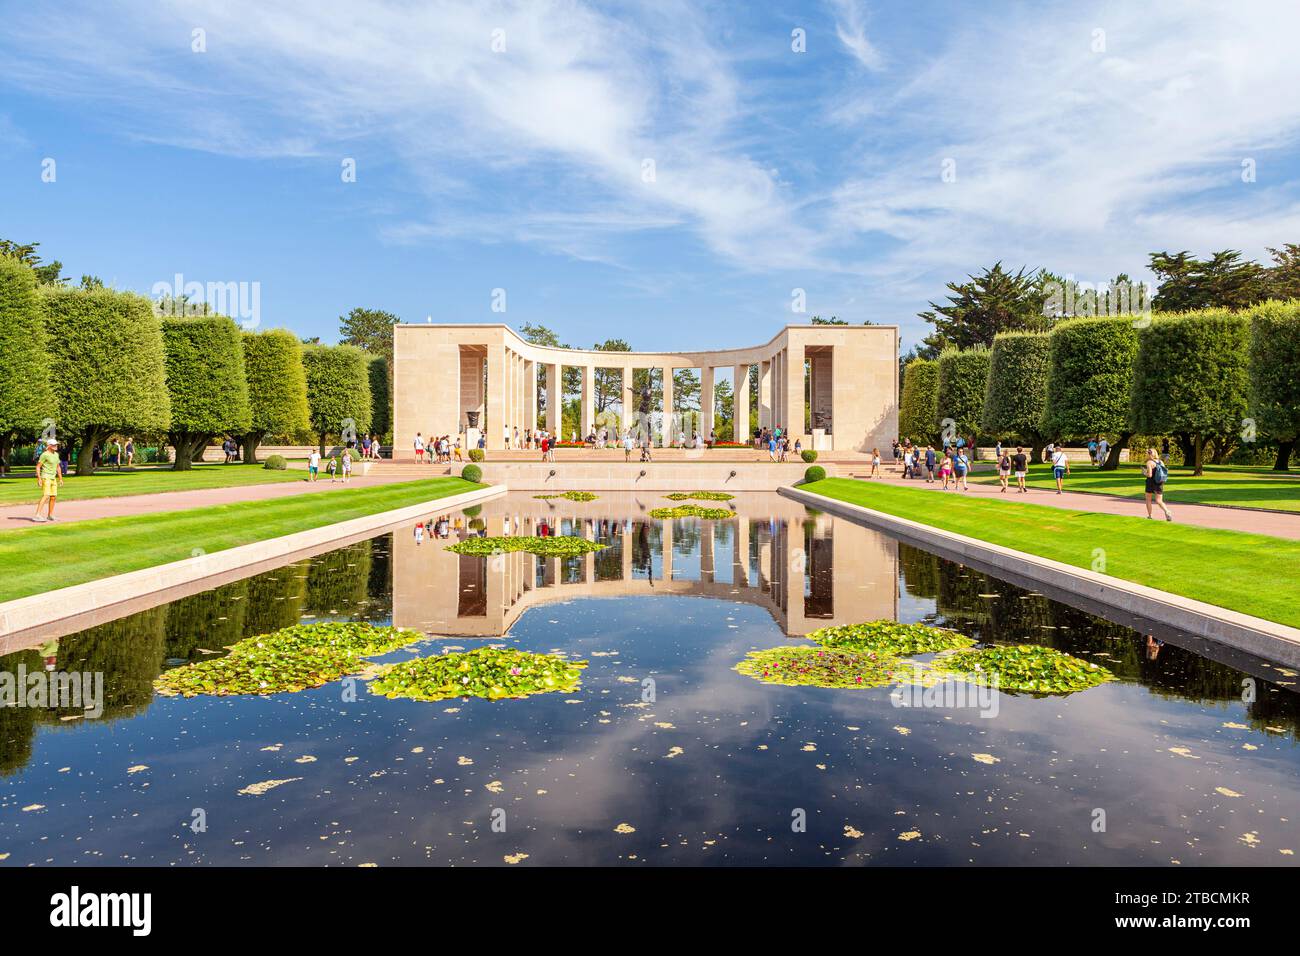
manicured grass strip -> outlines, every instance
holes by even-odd
[[[1295,570],[1300,559],[1300,541],[1116,515],[1083,512],[1026,503],[972,498],[855,480],[834,478],[799,486],[801,490],[855,504],[984,541],[1083,568],[1291,626],[1300,626],[1300,587]]]
[[[0,602],[192,557],[197,553],[214,553],[225,549],[474,490],[484,486],[450,476],[366,488],[342,489],[324,494],[303,494],[275,500],[236,503],[175,511],[36,526],[20,534],[0,535]]]
[[[1169,504],[1192,503],[1292,511],[1300,511],[1300,476],[1265,472],[1248,473],[1221,471],[1207,472],[1203,477],[1194,477],[1190,469],[1174,467],[1165,488],[1165,499]],[[1100,471],[1086,464],[1072,466],[1072,470],[1065,480],[1065,489],[1072,492],[1108,494],[1141,500],[1144,495],[1144,480],[1140,465],[1124,465],[1113,471]],[[1050,465],[1031,466],[1026,482],[1029,487],[1047,490],[1056,490]],[[997,485],[997,478],[982,472],[971,481]],[[1008,482],[1014,487],[1014,476]]]
[[[306,476],[304,470],[283,470],[265,469],[260,465],[196,465],[189,471],[175,471],[150,467],[118,472],[110,469],[102,469],[92,476],[67,475],[59,491],[61,501],[231,487],[290,481],[302,481]],[[0,506],[24,503],[36,504],[40,499],[40,491],[35,481],[33,468],[26,468],[13,477],[0,478]]]

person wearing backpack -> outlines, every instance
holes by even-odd
[[[1172,514],[1163,501],[1164,486],[1168,476],[1168,471],[1165,462],[1159,458],[1155,448],[1148,448],[1146,461],[1143,468],[1145,479],[1145,497],[1147,516],[1150,520],[1153,516],[1153,501],[1163,512],[1166,520],[1172,522]]]

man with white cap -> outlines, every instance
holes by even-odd
[[[40,455],[36,465],[36,477],[42,496],[36,510],[35,522],[55,521],[54,512],[59,487],[63,482],[58,451],[58,442],[54,439],[47,439],[45,451]],[[47,517],[40,516],[44,507]]]

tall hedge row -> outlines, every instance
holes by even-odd
[[[983,431],[988,435],[1027,443],[1033,447],[1034,460],[1038,460],[1043,441],[1041,426],[1046,395],[1051,346],[1051,336],[1045,333],[1009,332],[996,335],[990,351],[988,376],[982,415]]]
[[[358,348],[346,345],[331,346],[313,345],[304,348],[303,359],[306,372],[310,427],[317,436],[320,453],[324,455],[326,439],[330,435],[360,435],[370,430],[372,414],[368,356]]]
[[[1134,362],[1137,354],[1139,317],[1131,316],[1073,318],[1059,323],[1050,334],[1049,367],[1040,432],[1055,440],[1087,439],[1099,435],[1117,435],[1106,468],[1117,467],[1120,452],[1133,431],[1129,423],[1130,401]]]
[[[1229,441],[1245,429],[1249,386],[1249,355],[1250,323],[1245,315],[1224,310],[1206,310],[1156,318],[1140,332],[1130,400],[1130,423],[1134,431],[1155,434],[1180,434],[1190,445],[1197,475],[1202,474],[1206,440]]]
[[[941,433],[941,439],[971,436],[980,430],[990,362],[990,350],[983,346],[966,349],[947,348],[940,355],[938,361],[938,394],[936,424]],[[953,434],[945,434],[945,420],[952,420]]]
[[[51,385],[47,335],[44,328],[42,304],[37,288],[37,278],[32,269],[14,258],[0,256],[0,357],[0,442],[0,475],[6,471],[14,442],[21,436],[36,434],[42,430],[44,420],[54,418],[57,410]]]
[[[1293,449],[1300,436],[1300,300],[1286,303],[1268,302],[1252,310],[1250,317],[1249,362],[1251,373],[1247,407],[1259,431],[1278,440],[1278,450],[1274,470],[1286,470]]]
[[[92,448],[116,432],[159,433],[167,431],[171,420],[169,397],[165,377],[163,340],[160,325],[149,300],[133,293],[104,289],[86,290],[48,284],[40,288],[45,311],[51,361],[50,377],[55,386],[57,407],[56,424],[61,439],[74,438],[83,450]],[[91,454],[78,455],[77,474],[90,474],[94,468]]]
[[[920,445],[934,444],[937,440],[938,362],[919,358],[907,363],[899,410],[899,430],[902,437]]]
[[[285,329],[272,329],[259,332],[244,332],[242,339],[245,372],[250,408],[250,424],[241,437],[242,456],[244,463],[255,463],[257,447],[270,434],[289,435],[309,430],[310,424],[302,341]]]
[[[162,323],[165,352],[167,388],[171,407],[171,422],[167,437],[175,450],[174,470],[186,470],[216,435],[246,432],[250,425],[249,399],[240,329],[230,317],[218,315],[167,317]]]

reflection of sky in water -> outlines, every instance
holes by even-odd
[[[1261,679],[1253,705],[1240,702],[1242,673],[1169,644],[1149,649],[1141,635],[825,516],[808,523],[786,503],[781,519],[748,525],[748,561],[736,561],[737,524],[718,525],[708,557],[699,522],[677,522],[672,529],[672,590],[665,586],[660,524],[592,526],[592,534],[615,543],[597,574],[579,559],[548,586],[544,567],[519,567],[516,586],[497,592],[506,568],[468,567],[458,580],[522,606],[504,640],[533,651],[559,650],[590,661],[579,692],[510,701],[389,702],[360,690],[356,702],[343,701],[339,685],[266,699],[151,699],[148,683],[160,668],[294,619],[442,613],[427,591],[452,591],[452,606],[480,611],[481,600],[462,603],[447,579],[407,585],[403,572],[437,561],[443,542],[404,530],[59,641],[57,666],[103,668],[111,685],[109,714],[96,723],[14,708],[0,712],[0,851],[6,865],[96,863],[498,863],[522,852],[530,863],[791,863],[1288,864],[1300,815],[1295,695]],[[783,629],[811,609],[813,627],[887,599],[902,620],[939,619],[986,639],[1046,642],[1112,666],[1125,680],[1066,698],[1000,697],[998,717],[985,719],[972,709],[895,708],[888,690],[850,691],[764,686],[731,670],[747,651],[787,642]],[[617,592],[626,565],[636,597],[569,597],[591,586]],[[463,634],[422,643],[418,653],[476,646],[480,639]],[[251,783],[301,777],[258,796],[237,793]],[[5,666],[41,666],[40,648],[5,658]],[[711,601],[689,596],[712,566]],[[512,503],[483,511],[488,533],[500,533],[500,508]],[[188,829],[195,807],[206,811],[206,833]],[[807,833],[790,830],[796,810],[807,813]],[[492,830],[493,809],[505,810],[505,833]],[[1106,811],[1106,832],[1092,832],[1096,808]],[[644,679],[653,678],[656,701],[642,701]],[[599,516],[599,501],[570,513]]]

